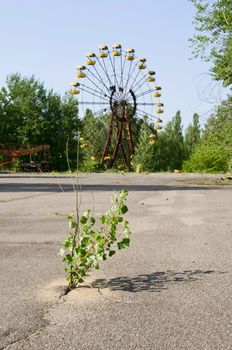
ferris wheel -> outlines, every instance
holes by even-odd
[[[163,113],[163,104],[160,100],[161,95],[160,91],[161,87],[156,84],[156,75],[155,71],[147,69],[146,58],[142,57],[136,57],[134,48],[128,48],[124,51],[120,44],[114,44],[110,50],[107,45],[100,45],[97,52],[88,52],[86,55],[86,61],[84,65],[78,65],[76,74],[77,80],[71,83],[72,88],[69,92],[73,95],[78,95],[78,100],[79,108],[83,118],[85,118],[87,111],[91,113],[92,118],[96,121],[85,130],[81,140],[81,148],[91,148],[91,159],[97,160],[108,167],[112,167],[116,159],[120,159],[126,168],[130,169],[130,162],[135,152],[135,126],[146,117],[153,130],[149,136],[150,137],[149,144],[156,144],[157,133],[162,127],[159,115]],[[100,145],[99,138],[101,139]]]

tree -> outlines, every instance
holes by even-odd
[[[229,98],[221,104],[214,113],[208,120],[204,130],[203,135],[200,141],[195,148],[189,160],[184,163],[184,169],[188,171],[220,172],[224,172],[228,171],[232,163],[232,112],[231,108],[232,98]]]
[[[184,139],[184,143],[185,159],[188,159],[193,152],[198,142],[199,142],[201,133],[199,121],[199,116],[196,112],[193,116],[193,121],[191,125],[190,123],[186,130]]]
[[[28,78],[23,78],[18,73],[7,77],[6,86],[1,89],[0,94],[1,107],[0,122],[1,127],[0,131],[1,143],[16,143],[25,144],[29,143],[29,137],[32,144],[37,144],[37,138],[39,138],[40,130],[39,126],[41,115],[41,107],[46,99],[46,91],[41,83],[37,82],[34,77]]]
[[[163,170],[168,170],[181,169],[184,156],[184,146],[182,129],[183,129],[181,122],[181,115],[179,110],[176,114],[172,119],[165,127],[163,132],[159,134],[159,140],[160,168]]]
[[[75,137],[77,129],[80,124],[78,117],[78,108],[77,101],[67,95],[62,98],[51,90],[47,91],[42,83],[33,76],[29,77],[22,77],[17,73],[9,76],[6,81],[6,85],[0,91],[0,139],[2,144],[7,143],[14,143],[21,144],[25,147],[32,147],[41,144],[49,144],[51,148],[50,160],[55,168],[61,170],[67,169],[66,150],[66,144],[69,140],[69,153],[71,164],[74,166],[76,154],[76,144]]]
[[[158,169],[156,161],[157,143],[157,133],[152,131],[151,127],[146,119],[145,118],[141,127],[140,126],[140,131],[137,146],[135,150],[135,154],[132,161],[134,167],[136,171],[145,171],[152,172]]]
[[[191,0],[197,11],[194,19],[195,27],[197,34],[190,40],[194,57],[200,57],[205,60],[213,62],[211,70],[215,80],[221,80],[226,87],[232,84],[232,0],[216,0],[212,1],[206,0]]]

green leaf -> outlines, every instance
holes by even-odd
[[[131,235],[131,229],[130,231],[129,227],[125,227],[124,231],[123,232],[123,233],[125,237],[125,238],[129,238]]]
[[[71,247],[73,243],[73,239],[67,238],[69,239],[66,239],[64,243],[64,247],[68,249],[69,248]]]
[[[121,216],[117,216],[113,218],[115,219],[113,220],[116,225],[121,222],[123,222],[123,218]]]
[[[93,238],[97,240],[102,237],[97,233],[96,232],[93,234]]]
[[[73,257],[69,254],[67,254],[64,258],[64,262],[65,260],[68,264],[72,264],[73,260]]]
[[[81,245],[84,246],[88,245],[90,242],[90,238],[88,237],[83,237],[81,240]]]
[[[87,217],[83,215],[80,220],[81,224],[84,225],[87,223],[88,219]]]
[[[92,217],[90,220],[91,225],[93,226],[94,225],[96,221],[95,218]]]
[[[121,241],[122,242],[118,242],[117,245],[119,250],[126,248],[125,247],[124,243]]]
[[[126,200],[128,195],[128,190],[121,190],[120,193],[120,197],[122,200]]]
[[[128,211],[128,207],[125,205],[121,205],[120,208],[121,213],[124,214]]]
[[[104,224],[106,219],[106,216],[104,215],[102,215],[100,219],[101,223]]]
[[[69,223],[69,228],[72,229],[76,228],[77,226],[77,222],[73,220],[70,220]]]
[[[109,257],[113,256],[116,252],[115,250],[111,250],[110,252],[109,250]]]
[[[67,215],[67,219],[72,220],[75,218],[75,214],[71,213]]]
[[[125,247],[129,246],[130,242],[130,239],[129,238],[125,238],[121,241],[117,243],[119,244],[116,245],[118,245],[118,249],[121,250],[121,249],[125,249]]]
[[[81,254],[81,250],[82,248],[83,247],[79,246],[74,249],[76,254],[79,255]]]
[[[87,219],[88,218],[90,213],[90,209],[88,209],[84,212],[83,217],[84,215]]]
[[[128,238],[124,238],[123,241],[124,245],[129,247],[130,243],[130,239]]]

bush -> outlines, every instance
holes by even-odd
[[[200,144],[196,148],[190,159],[183,163],[183,170],[189,172],[209,172],[213,173],[218,172],[225,172],[228,170],[229,160],[226,153],[222,151],[219,147],[210,145]]]

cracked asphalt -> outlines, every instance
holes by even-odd
[[[127,216],[133,233],[130,249],[121,251],[101,266],[100,270],[92,271],[85,284],[64,296],[66,285],[63,260],[57,254],[62,242],[68,232],[66,214],[75,211],[75,198],[72,185],[76,180],[67,176],[36,174],[0,174],[0,264],[1,268],[0,291],[0,350],[70,350],[130,350],[135,349],[158,350],[213,350],[232,350],[232,186],[212,186],[201,184],[218,175],[176,174],[81,174],[79,180],[81,187],[81,210],[91,208],[97,217],[108,208],[112,190],[124,188],[129,190],[128,206],[130,211]],[[201,185],[191,184],[200,180]]]

